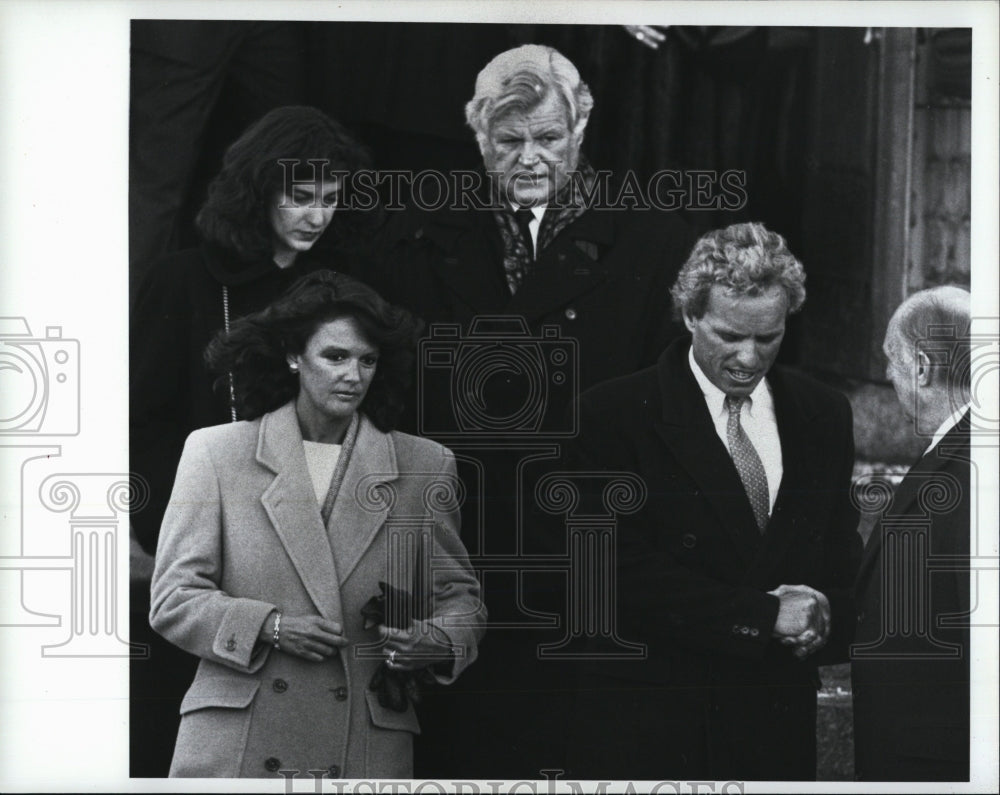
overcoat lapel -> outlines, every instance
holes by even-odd
[[[702,393],[686,362],[689,345],[674,343],[661,356],[658,368],[659,383],[663,400],[663,416],[654,427],[677,461],[697,484],[707,503],[745,558],[752,559],[760,542],[752,509],[732,460],[717,434]]]
[[[398,478],[398,465],[391,436],[377,430],[368,419],[362,416],[355,445],[330,515],[327,529],[341,583],[346,582],[386,521],[392,504],[392,486],[384,487]]]
[[[473,314],[502,314],[510,295],[503,272],[501,242],[491,210],[466,209],[435,212],[430,215],[416,234],[426,236],[443,251],[444,256],[430,258],[431,265],[444,289],[452,291]]]
[[[780,441],[783,473],[769,523],[763,536],[763,543],[759,549],[754,568],[772,569],[779,568],[784,554],[791,548],[795,533],[809,532],[811,528],[795,526],[791,517],[802,514],[793,507],[809,499],[808,495],[817,485],[833,482],[825,471],[827,458],[822,448],[822,440],[826,438],[823,430],[830,420],[819,412],[817,408],[803,402],[800,395],[790,390],[779,366],[768,373]]]
[[[342,623],[342,610],[340,598],[340,583],[336,573],[331,581],[331,572],[337,572],[306,464],[301,435],[293,401],[262,418],[258,438],[257,461],[275,473],[275,478],[262,495],[261,502],[307,592],[321,616]]]
[[[883,537],[882,517],[887,516],[905,516],[910,514],[913,503],[917,501],[920,487],[927,483],[924,475],[947,468],[949,461],[949,451],[954,454],[955,449],[965,447],[965,455],[968,456],[968,442],[969,414],[967,411],[958,424],[949,431],[934,449],[920,458],[910,469],[897,487],[889,504],[875,525],[865,548],[857,579],[859,584],[864,582],[869,575],[881,549]]]
[[[445,256],[432,258],[432,266],[443,285],[457,295],[474,313],[492,315],[520,315],[531,321],[551,313],[579,296],[598,288],[610,277],[601,255],[615,243],[613,212],[588,212],[561,231],[552,244],[543,250],[535,267],[520,289],[512,296],[509,291],[504,273],[502,244],[493,211],[488,209],[467,209],[432,213],[417,233],[428,237],[443,250]]]
[[[858,583],[862,583],[869,577],[874,564],[880,553],[884,534],[883,521],[887,516],[902,515],[917,497],[918,487],[922,480],[921,473],[930,472],[934,467],[934,462],[931,456],[923,456],[915,462],[895,489],[889,502],[875,524],[865,547],[857,579]]]
[[[612,246],[615,238],[612,211],[602,212],[588,211],[560,232],[550,245],[542,251],[538,261],[520,289],[511,297],[507,311],[512,314],[522,315],[530,321],[540,318],[569,303],[579,296],[599,288],[610,277],[601,255]]]

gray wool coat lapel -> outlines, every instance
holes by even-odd
[[[362,414],[356,442],[329,517],[327,531],[337,564],[340,583],[346,582],[386,521],[394,500],[392,486],[386,486],[399,478],[396,454],[391,436],[380,432]]]
[[[340,589],[341,576],[337,570],[315,496],[306,463],[301,434],[293,403],[289,403],[274,412],[263,417],[260,427],[256,455],[258,462],[275,473],[274,480],[261,497],[262,504],[308,594],[322,617],[343,623]]]

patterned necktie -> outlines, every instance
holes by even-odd
[[[762,462],[755,448],[741,425],[740,416],[743,404],[747,402],[747,397],[726,396],[725,405],[728,411],[727,436],[730,453],[750,502],[759,529],[762,533],[767,524],[769,516],[769,493],[766,475]]]

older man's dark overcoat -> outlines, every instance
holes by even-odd
[[[578,341],[581,388],[651,365],[680,327],[671,320],[669,289],[695,241],[694,232],[673,212],[592,208],[576,219],[539,252],[537,261],[517,294],[511,295],[505,278],[501,237],[491,209],[469,209],[410,210],[390,218],[385,231],[377,274],[371,274],[371,283],[390,301],[407,307],[428,323],[457,323],[465,333],[476,316],[523,316],[532,335],[538,335],[542,326],[558,326],[560,337]]]
[[[968,780],[970,726],[969,565],[971,504],[970,485],[970,428],[968,414],[910,469],[869,538],[857,580],[858,623],[856,645],[851,649],[855,735],[855,775],[862,780]]]
[[[731,458],[717,434],[704,399],[688,364],[688,342],[678,339],[654,367],[595,387],[581,397],[581,432],[572,449],[571,464],[575,470],[637,473],[646,485],[645,504],[635,514],[618,517],[616,561],[618,636],[647,646],[644,660],[600,660],[602,652],[614,650],[608,640],[596,636],[589,645],[595,658],[582,665],[576,706],[570,730],[570,776],[587,778],[670,779],[811,779],[815,777],[817,663],[844,658],[853,622],[851,587],[862,548],[850,495],[853,449],[851,410],[845,397],[796,373],[775,366],[769,375],[782,450],[783,476],[769,524],[761,534]],[[826,649],[801,662],[771,636],[780,604],[777,598],[765,593],[782,584],[806,584],[824,593],[830,601],[833,631]]]
[[[376,269],[366,277],[389,301],[407,307],[427,323],[451,325],[428,329],[433,359],[422,357],[420,391],[414,398],[410,430],[438,439],[455,450],[468,492],[461,533],[475,565],[484,572],[484,597],[493,623],[474,671],[456,687],[427,697],[425,731],[416,752],[416,775],[516,778],[541,778],[541,770],[565,768],[565,721],[572,668],[537,656],[538,644],[558,640],[563,628],[540,629],[547,621],[524,611],[559,611],[559,584],[538,573],[538,563],[519,565],[524,556],[542,551],[537,513],[531,504],[532,484],[544,469],[558,464],[559,447],[576,428],[567,412],[583,387],[651,365],[680,327],[671,320],[670,288],[694,241],[694,232],[673,212],[590,208],[568,225],[543,249],[520,289],[512,296],[505,278],[502,241],[493,209],[410,209],[388,220]],[[459,407],[470,409],[462,419],[454,415]]]

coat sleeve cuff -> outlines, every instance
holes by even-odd
[[[222,662],[241,671],[253,673],[264,664],[270,645],[258,643],[260,630],[268,616],[277,607],[254,599],[234,599],[224,615],[213,642],[213,654]]]
[[[438,684],[446,685],[454,682],[465,668],[472,664],[478,655],[477,632],[471,628],[449,626],[446,630],[442,625],[442,618],[436,618],[431,621],[436,630],[445,635],[453,655],[450,663],[439,663],[430,667],[429,670]]]
[[[770,642],[780,607],[780,600],[776,596],[766,593],[761,595],[762,598],[753,602],[747,614],[740,619],[734,620],[731,625],[723,628],[732,639],[734,648],[740,648],[740,653],[753,658],[762,658]]]

